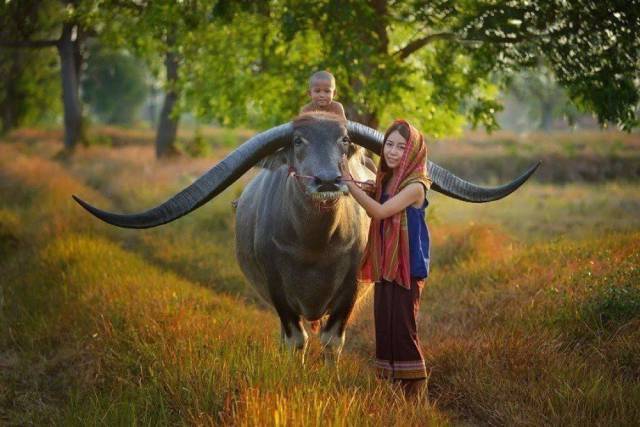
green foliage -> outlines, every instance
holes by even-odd
[[[638,125],[637,107],[640,100],[637,65],[640,53],[640,3],[636,0],[622,2],[614,0],[601,1],[593,0],[566,1],[562,0],[525,2],[519,3],[504,0],[499,2],[469,1],[464,11],[464,25],[459,29],[466,40],[482,44],[477,53],[493,60],[496,68],[511,73],[517,69],[535,67],[542,63],[554,73],[559,84],[568,90],[569,97],[582,108],[596,113],[601,123],[614,122],[624,129],[629,130]]]
[[[247,125],[260,129],[292,119],[307,100],[307,79],[314,70],[327,69],[337,76],[338,100],[345,105],[349,118],[374,126],[384,125],[397,116],[406,117],[429,134],[438,136],[458,131],[466,122],[492,130],[497,127],[495,115],[501,108],[495,97],[516,72],[544,67],[577,107],[596,113],[601,124],[614,123],[628,130],[638,125],[637,109],[639,102],[640,0],[622,2],[614,0],[598,1],[533,0],[528,2],[473,0],[459,2],[415,0],[405,2],[348,0],[274,0],[265,2],[188,0],[184,1],[125,2],[114,0],[77,2],[65,9],[52,0],[41,3],[28,1],[2,3],[4,15],[19,17],[20,29],[4,16],[2,35],[18,33],[50,37],[61,21],[78,22],[81,37],[96,33],[103,44],[136,53],[158,78],[163,78],[162,62],[168,52],[177,59],[177,78],[167,75],[163,89],[180,94],[174,117],[189,110],[202,119],[211,119],[225,126]],[[52,24],[43,21],[40,11],[52,12]],[[124,120],[132,115],[122,114],[107,120]],[[121,66],[135,74],[131,65]]]
[[[569,99],[564,88],[559,86],[554,77],[548,70],[543,67],[535,69],[526,70],[507,77],[507,86],[508,94],[524,105],[527,110],[527,121],[531,124],[527,128],[549,131],[553,120],[559,118],[566,119],[570,124],[574,122],[578,114],[577,108]]]
[[[23,51],[19,50],[0,50],[0,74],[7,77],[0,80],[0,120],[2,120],[2,129],[7,130],[17,127],[33,125],[44,122],[52,122],[61,111],[61,100],[58,64],[54,50]]]
[[[89,104],[93,112],[105,123],[127,125],[134,123],[141,107],[148,93],[146,69],[142,63],[128,53],[106,49],[98,46],[93,46],[88,56],[87,67],[83,81],[83,100]]]
[[[261,128],[292,119],[305,101],[306,82],[312,67],[302,64],[312,61],[315,40],[302,33],[287,45],[283,45],[277,30],[267,17],[249,13],[238,13],[232,22],[211,22],[200,32],[192,32],[185,41],[183,69],[181,75],[181,86],[184,91],[183,108],[194,106],[196,115],[203,118],[212,118],[225,127],[243,124]]]
[[[211,154],[211,147],[210,143],[206,140],[201,131],[200,128],[196,128],[196,129],[192,138],[178,143],[177,146],[178,150],[192,157],[205,157]]]
[[[0,3],[0,77],[0,118],[1,124],[0,131],[7,131],[15,127],[31,125],[45,121],[52,122],[61,111],[61,94],[57,56],[54,47],[40,49],[2,48],[2,41],[25,41],[35,39],[49,38],[52,34],[57,14],[55,3],[27,1]]]
[[[199,116],[213,118],[225,125],[248,123],[257,127],[272,125],[291,118],[305,101],[306,81],[311,71],[327,68],[337,77],[338,100],[345,104],[350,118],[374,125],[397,116],[406,116],[428,132],[438,135],[458,129],[465,119],[475,126],[485,126],[488,130],[496,129],[495,114],[501,109],[495,98],[505,76],[544,63],[577,104],[596,113],[602,122],[613,121],[626,129],[636,125],[635,107],[638,103],[637,77],[639,8],[613,1],[548,2],[472,1],[455,4],[449,1],[421,1],[385,3],[287,0],[283,2],[270,2],[258,14],[254,11],[237,14],[227,22],[211,21],[189,35],[184,58],[199,58],[186,67],[182,82],[185,92],[184,106],[194,105]]]

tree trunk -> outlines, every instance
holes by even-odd
[[[389,44],[389,39],[387,31],[387,23],[389,14],[387,0],[368,0],[369,7],[374,11],[378,21],[371,31],[363,31],[359,34],[359,38],[358,42],[373,47],[380,58],[387,58],[390,60],[388,48]],[[345,107],[347,116],[350,120],[359,122],[372,128],[377,129],[379,125],[379,111],[365,105],[358,105],[348,101]],[[365,77],[369,78],[379,64],[370,62],[378,60],[375,58],[363,58],[365,63],[363,71]],[[349,83],[355,94],[362,90],[363,84],[362,80],[357,75],[349,78]]]
[[[75,24],[65,23],[63,27],[62,34],[58,44],[58,48],[61,64],[61,73],[63,97],[65,130],[64,143],[65,150],[69,151],[73,151],[78,141],[82,139],[82,112],[79,97],[79,77],[77,73],[78,66],[75,55],[76,47],[73,33],[76,28]]]
[[[0,134],[5,134],[16,127],[17,127],[19,114],[16,110],[18,107],[18,103],[14,101],[19,97],[18,91],[16,85],[16,81],[22,73],[23,68],[23,64],[21,52],[19,50],[15,50],[12,55],[11,62],[11,69],[8,77],[6,80],[6,87],[5,96],[0,107],[2,111],[2,127],[0,131]]]
[[[539,129],[545,132],[549,132],[553,124],[553,107],[554,107],[553,103],[542,101],[541,104],[541,121],[539,127]]]
[[[158,158],[170,156],[176,153],[175,144],[179,118],[172,118],[172,112],[178,98],[176,87],[178,76],[178,54],[170,50],[166,53],[165,62],[167,81],[167,89],[158,125],[156,139],[156,157]]]

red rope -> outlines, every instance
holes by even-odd
[[[297,178],[316,179],[316,177],[307,175],[302,175],[297,173],[294,168],[290,167],[289,170],[289,175],[295,178]],[[353,179],[351,179],[341,178],[341,181],[349,181],[353,182],[357,184],[367,184],[367,182],[365,181],[360,181]]]

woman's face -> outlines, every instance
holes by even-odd
[[[389,135],[384,144],[383,153],[385,161],[387,165],[390,169],[394,169],[399,165],[405,150],[407,144],[407,140],[396,130]]]

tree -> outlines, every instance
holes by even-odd
[[[79,84],[83,61],[84,45],[88,32],[81,19],[82,15],[80,6],[90,8],[89,2],[80,3],[76,0],[65,0],[60,2],[49,0],[27,0],[18,2],[3,2],[0,16],[2,27],[0,47],[18,49],[22,48],[33,49],[49,48],[53,47],[57,48],[60,64],[60,76],[62,91],[65,131],[64,145],[66,150],[72,151],[79,140],[83,139],[82,110],[79,95]],[[57,30],[59,37],[54,39],[54,35]]]
[[[494,68],[509,71],[517,69],[537,67],[541,62],[552,71],[560,85],[567,89],[570,98],[582,109],[596,113],[601,124],[611,121],[628,130],[639,125],[636,110],[640,96],[639,74],[640,46],[640,2],[636,0],[626,1],[614,1],[579,0],[570,2],[560,0],[542,1],[526,2],[502,1],[490,6],[478,1],[470,10],[474,13],[466,21],[466,38],[483,42],[481,53],[494,60]]]
[[[86,43],[89,36],[99,36],[104,43],[115,47],[128,45],[146,58],[157,57],[159,53],[165,57],[166,79],[166,94],[159,124],[156,144],[158,156],[171,154],[177,129],[178,117],[173,107],[177,100],[176,84],[180,60],[179,49],[179,36],[188,30],[194,17],[208,16],[192,9],[192,5],[199,5],[207,3],[187,0],[181,3],[167,0],[153,2],[120,0],[106,0],[98,2],[89,0],[27,0],[19,2],[2,2],[2,36],[0,46],[12,48],[41,48],[56,47],[59,55],[64,109],[65,135],[65,148],[71,152],[79,139],[83,139],[82,110],[79,93]],[[23,28],[33,28],[45,33],[43,38],[26,37]],[[56,32],[60,34],[58,38],[51,38]]]
[[[4,134],[17,127],[36,123],[42,120],[53,118],[60,110],[60,94],[58,64],[55,52],[48,50],[5,49],[0,52],[0,104],[0,134]]]
[[[180,76],[183,67],[198,67],[202,62],[199,57],[186,57],[184,52],[201,46],[203,41],[193,37],[194,34],[201,34],[224,23],[237,11],[259,10],[261,4],[246,0],[220,0],[216,1],[196,0],[186,0],[178,2],[171,0],[146,1],[138,2],[119,0],[107,0],[102,4],[103,11],[112,15],[112,19],[106,19],[105,23],[109,26],[110,42],[133,49],[137,54],[146,59],[151,68],[157,69],[158,55],[163,56],[165,97],[158,123],[156,138],[156,157],[166,157],[176,152],[175,145],[180,113],[184,108],[179,105],[184,83]]]
[[[506,82],[501,76],[545,64],[573,101],[583,109],[596,112],[602,124],[611,120],[627,130],[639,124],[635,112],[639,97],[638,77],[640,1],[552,0],[517,1],[513,0],[434,0],[395,1],[387,0],[283,0],[269,2],[265,14],[239,14],[228,25],[203,27],[205,31],[193,36],[193,44],[184,52],[201,58],[182,74],[188,97],[198,113],[231,124],[239,124],[256,117],[264,126],[289,119],[304,101],[307,77],[313,70],[327,68],[337,76],[339,96],[351,118],[373,126],[399,115],[409,118],[431,133],[443,133],[459,126],[464,118],[472,123],[492,129],[496,127],[495,115],[500,108],[495,96]]]
[[[164,68],[164,87],[165,97],[158,122],[155,145],[157,157],[165,157],[176,153],[175,143],[179,120],[179,113],[175,107],[179,99],[178,75],[182,60],[180,49],[183,35],[196,25],[199,18],[208,15],[200,8],[203,2],[188,0],[181,2],[162,0],[150,2],[139,2],[120,0],[106,0],[102,6],[104,13],[112,17],[104,21],[109,27],[109,42],[113,45],[130,49],[146,61],[152,70],[159,74],[158,60],[162,56]]]
[[[569,100],[564,89],[559,86],[551,74],[546,69],[534,69],[518,73],[508,78],[508,93],[527,109],[527,118],[532,124],[527,128],[549,131],[552,126],[554,119],[559,118],[567,119],[571,124],[575,119],[578,113],[575,107]]]
[[[8,40],[29,40],[49,35],[51,28],[40,25],[41,14],[49,11],[44,8],[33,7],[35,2],[26,1],[19,4],[15,3],[0,3],[0,76],[0,111],[2,123],[2,133],[39,118],[46,114],[47,109],[51,107],[55,110],[56,101],[51,98],[59,93],[51,88],[57,67],[55,55],[50,49],[19,49],[12,46],[6,46]]]
[[[110,124],[118,124],[127,125],[132,124],[148,92],[146,69],[138,59],[127,53],[93,45],[89,50],[87,61],[87,66],[82,84],[83,92],[83,100],[90,105],[94,113],[103,121]]]
[[[99,35],[104,43],[127,47],[145,58],[154,70],[160,68],[158,57],[164,59],[165,102],[158,127],[157,152],[160,156],[171,153],[180,111],[193,110],[200,117],[214,119],[225,125],[248,124],[261,127],[289,120],[305,102],[308,76],[317,69],[329,69],[337,76],[339,96],[350,118],[374,127],[396,116],[404,116],[432,135],[453,131],[467,121],[493,130],[497,125],[495,115],[501,107],[496,100],[500,88],[508,82],[504,76],[542,65],[549,69],[574,103],[583,110],[595,112],[601,123],[613,122],[628,130],[638,125],[637,110],[639,98],[640,0],[527,0],[272,0],[261,2],[218,0],[157,0],[84,0],[26,0],[2,3],[2,45],[16,47],[57,47],[60,58],[65,117],[65,143],[71,147],[80,134],[81,107],[78,96],[78,82],[83,60],[84,41],[90,35]],[[53,14],[22,12],[44,8]],[[34,33],[23,33],[22,28],[35,28]]]

